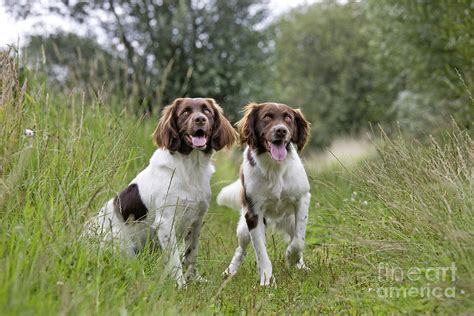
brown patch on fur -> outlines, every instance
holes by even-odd
[[[184,100],[178,97],[172,104],[165,107],[162,112],[161,117],[155,130],[153,134],[153,139],[156,146],[161,148],[165,148],[173,152],[178,151],[181,145],[181,141],[176,121],[175,112],[180,103]]]
[[[246,221],[249,231],[257,227],[258,223],[258,215],[257,215],[252,212],[248,210],[246,211],[245,217]]]
[[[247,150],[247,159],[249,163],[252,167],[256,166],[256,162],[250,150]]]
[[[310,135],[310,126],[311,124],[307,121],[302,112],[300,109],[292,109],[294,113],[294,117],[296,124],[295,123],[296,130],[295,132],[291,134],[293,135],[292,142],[293,142],[297,145],[298,149],[298,151],[302,151],[305,145],[308,143]]]
[[[246,195],[245,183],[244,178],[242,166],[241,165],[240,172],[240,178],[242,186],[241,187],[241,198],[242,204],[245,208],[247,206],[245,197]]]
[[[248,103],[244,108],[244,115],[242,119],[236,124],[240,138],[240,144],[243,145],[247,144],[251,149],[255,149],[265,151],[265,148],[261,148],[261,144],[259,144],[259,138],[257,134],[256,128],[257,122],[257,118],[258,111],[262,107],[255,103]]]
[[[241,167],[240,176],[240,177],[242,185],[241,198],[243,206],[247,209],[245,216],[246,222],[249,230],[251,230],[255,228],[258,224],[258,215],[255,214],[253,208],[254,204],[251,198],[247,195],[245,187],[245,181],[242,169]]]
[[[124,222],[131,221],[141,220],[147,217],[148,210],[142,201],[137,184],[134,183],[130,185],[124,190],[120,193],[117,196],[114,200],[114,204],[115,210],[119,212],[122,215]]]
[[[206,100],[210,106],[214,109],[214,123],[213,132],[211,138],[211,145],[214,150],[218,151],[225,147],[231,148],[238,136],[237,133],[230,123],[224,115],[223,110],[216,102],[213,98],[207,98]]]

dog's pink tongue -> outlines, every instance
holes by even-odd
[[[193,146],[197,147],[201,147],[205,145],[207,140],[207,138],[202,136],[192,136],[191,138]]]
[[[271,155],[274,160],[281,161],[285,159],[287,155],[287,152],[286,147],[284,143],[278,144],[276,144],[270,143],[270,151]]]

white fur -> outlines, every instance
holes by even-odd
[[[217,200],[218,205],[225,206],[234,210],[239,211],[241,208],[242,203],[241,198],[242,185],[240,179],[227,186],[222,189],[219,193],[216,200]]]
[[[303,165],[297,153],[294,145],[290,144],[291,148],[285,160],[281,162],[273,161],[268,153],[258,155],[254,152],[250,153],[257,165],[251,166],[247,156],[248,147],[243,154],[244,159],[242,168],[246,192],[253,202],[253,211],[258,217],[258,223],[256,227],[249,231],[245,217],[247,211],[246,207],[241,207],[241,215],[237,229],[239,245],[225,274],[234,276],[246,253],[246,249],[251,240],[255,250],[261,285],[269,285],[273,283],[272,266],[267,253],[265,238],[265,226],[262,219],[265,218],[268,226],[275,228],[284,234],[289,243],[285,256],[287,264],[294,265],[299,269],[306,268],[302,255],[304,244],[310,198],[308,179]],[[234,206],[240,199],[242,185],[238,186],[236,182],[224,188],[219,194],[218,201],[219,205]]]
[[[103,240],[117,242],[121,249],[131,255],[142,249],[147,239],[157,237],[162,248],[169,251],[169,259],[167,267],[167,272],[174,276],[179,287],[185,286],[186,279],[193,278],[202,280],[197,271],[196,265],[199,237],[204,215],[207,211],[211,196],[210,179],[215,170],[210,160],[211,156],[195,149],[188,155],[184,155],[177,152],[173,154],[164,149],[157,149],[151,158],[149,165],[132,180],[130,184],[136,183],[142,200],[148,211],[147,217],[143,221],[125,222],[114,210],[113,199],[109,200],[94,218],[87,224],[87,235],[99,234]],[[186,254],[181,262],[181,256],[178,245],[178,241],[184,239]],[[186,275],[183,274],[183,268],[186,268]]]

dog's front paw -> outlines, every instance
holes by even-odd
[[[302,262],[302,254],[304,243],[292,242],[288,247],[285,254],[285,261],[287,265],[287,266],[291,266],[298,265],[298,263]]]
[[[185,289],[187,288],[187,284],[184,276],[179,276],[181,277],[176,278],[176,287],[179,289]]]
[[[261,279],[260,286],[264,287],[268,287],[277,288],[276,280],[274,276],[269,277],[271,278],[262,277]]]
[[[269,270],[267,270],[261,271],[260,276],[260,285],[266,287],[276,287],[276,283],[275,278],[272,273],[271,269]]]
[[[222,274],[224,278],[228,278],[233,276],[237,273],[237,269],[231,264]]]
[[[209,281],[200,274],[201,273],[196,272],[195,273],[187,275],[186,278],[187,282],[188,281],[199,283],[208,283]]]
[[[295,267],[299,270],[307,271],[311,271],[311,269],[307,266],[305,264],[302,258],[296,263]]]

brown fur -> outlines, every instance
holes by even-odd
[[[248,103],[244,108],[244,114],[242,119],[236,124],[237,128],[240,138],[240,144],[243,145],[247,144],[251,148],[257,148],[258,138],[255,129],[258,110],[260,108],[258,104],[254,103]]]
[[[145,219],[148,213],[148,209],[146,207],[143,203],[139,192],[137,184],[133,183],[120,193],[117,196],[114,200],[114,206],[116,211],[122,216],[124,221],[127,222]]]
[[[162,112],[161,117],[157,126],[153,134],[153,139],[156,146],[161,148],[165,148],[173,152],[178,150],[181,144],[181,142],[176,123],[175,112],[177,108],[183,99],[177,98],[172,104],[165,107]]]
[[[214,150],[218,151],[225,147],[231,148],[238,136],[237,133],[230,123],[225,117],[222,108],[218,105],[214,99],[210,98],[206,99],[211,105],[214,109],[215,117],[215,121],[213,131],[214,131],[211,140],[211,145]]]
[[[301,110],[299,109],[292,109],[294,112],[297,130],[294,134],[294,138],[292,140],[297,146],[298,147],[298,151],[302,151],[306,144],[308,143],[310,135],[310,125],[311,125],[305,118]]]
[[[246,196],[245,181],[242,167],[241,165],[240,172],[240,180],[242,185],[241,188],[241,201],[243,206],[246,207],[247,205]]]
[[[249,163],[252,167],[255,167],[256,166],[256,162],[253,156],[251,151],[247,151],[247,159]]]
[[[245,214],[245,217],[246,221],[249,231],[257,227],[258,225],[258,215],[248,210],[247,211]]]
[[[258,215],[255,214],[253,208],[253,204],[254,206],[252,199],[247,195],[245,185],[245,180],[242,168],[240,170],[240,178],[242,186],[241,197],[242,204],[243,206],[246,210],[245,217],[249,231],[257,227],[258,223]]]

